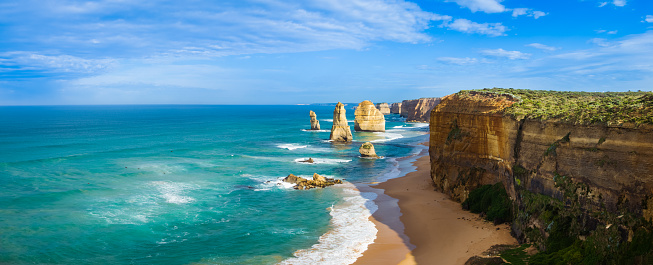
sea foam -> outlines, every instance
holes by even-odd
[[[370,216],[379,208],[372,202],[376,195],[370,192],[360,193],[352,183],[346,183],[338,186],[342,187],[343,197],[343,202],[337,205],[330,207],[332,218],[330,222],[331,230],[320,237],[317,244],[313,245],[310,249],[299,250],[294,253],[295,257],[287,259],[278,264],[350,264],[356,261],[373,241],[376,237],[377,230],[374,224],[369,220]]]
[[[314,162],[313,163],[303,162],[309,159],[308,157],[304,157],[302,158],[298,158],[294,160],[295,162],[305,164],[328,164],[332,165],[351,162],[353,160],[347,159],[339,159],[319,158],[312,158]]]
[[[293,144],[280,144],[276,146],[279,148],[291,150],[299,149],[301,148],[305,148],[309,146],[307,145],[303,145],[297,144],[291,143]]]

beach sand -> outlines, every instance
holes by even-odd
[[[476,255],[480,256],[493,245],[500,244],[517,244],[516,240],[510,234],[510,227],[506,224],[496,226],[489,222],[485,221],[476,214],[463,210],[460,204],[451,200],[445,194],[435,191],[430,178],[430,157],[426,155],[414,161],[417,171],[409,173],[403,177],[392,179],[372,187],[376,188],[379,195],[375,201],[379,208],[371,218],[379,230],[375,242],[371,244],[355,264],[463,264],[470,258]],[[371,187],[362,187],[361,191],[371,191]]]

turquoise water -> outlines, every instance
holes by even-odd
[[[386,133],[354,133],[355,143],[342,145],[328,142],[334,106],[80,106],[0,107],[0,263],[17,264],[47,263],[56,264],[237,264],[311,263],[321,260],[334,264],[345,264],[360,253],[373,238],[375,230],[366,219],[375,207],[367,197],[354,189],[355,184],[366,183],[397,175],[397,158],[416,154],[415,144],[425,140],[426,128],[421,124],[407,124],[396,115],[386,115]],[[310,178],[315,173],[345,180],[350,184],[298,192],[279,180],[290,173]],[[374,160],[360,158],[357,151],[363,141],[373,141],[378,154],[387,158]],[[310,131],[309,110],[316,112],[323,131]],[[353,111],[349,104],[347,114],[353,128]],[[297,163],[311,156],[316,164]]]

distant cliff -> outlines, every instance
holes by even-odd
[[[419,98],[421,99],[410,100],[406,100],[402,101],[400,115],[410,122],[429,122],[430,113],[433,108],[440,103],[440,98]]]
[[[401,114],[401,102],[397,103],[392,103],[390,106],[390,113],[395,114]]]
[[[458,201],[465,201],[473,190],[485,184],[502,183],[515,205],[513,232],[522,240],[539,244],[540,248],[551,247],[549,237],[558,231],[554,223],[571,222],[564,235],[571,238],[567,247],[577,239],[579,246],[585,247],[582,240],[589,235],[600,239],[609,237],[594,231],[601,225],[616,235],[621,233],[624,242],[629,242],[637,229],[630,227],[635,221],[624,222],[624,214],[648,219],[653,218],[653,93],[611,93],[546,92],[523,90],[493,89],[482,91],[464,91],[444,97],[430,115],[430,140],[431,176],[436,187]],[[564,215],[566,219],[556,219],[551,216]]]

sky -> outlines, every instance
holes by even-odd
[[[110,0],[87,1],[65,0],[0,0],[0,105],[181,104],[294,104],[371,101],[376,102],[396,102],[423,97],[440,97],[462,90],[494,87],[574,91],[650,91],[653,87],[653,0],[550,0],[546,1],[502,0],[201,0],[176,1]]]

